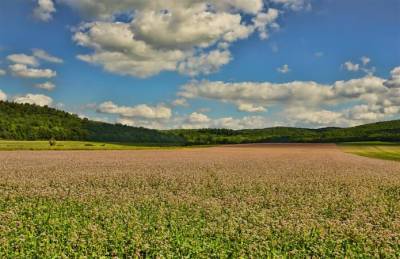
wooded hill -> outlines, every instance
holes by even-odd
[[[186,139],[188,144],[214,144],[257,143],[328,143],[347,142],[370,141],[385,141],[400,142],[400,120],[394,121],[380,122],[376,123],[347,128],[332,128],[310,129],[301,128],[279,127],[261,129],[245,130],[213,129],[183,130],[172,130],[171,132]]]
[[[205,129],[189,130],[185,129],[161,131],[137,127],[126,126],[119,124],[111,124],[82,119],[75,115],[49,107],[43,107],[27,104],[20,104],[0,101],[0,139],[19,140],[47,140],[53,138],[60,140],[78,140],[145,144],[184,145],[217,144],[260,143],[285,143],[296,142],[300,143],[374,141],[400,141],[400,120],[375,123],[349,128],[333,128],[311,129],[283,127],[278,127],[262,129],[246,130],[214,129]]]
[[[20,104],[9,102],[0,102],[0,139],[21,140],[47,140],[53,138],[57,140],[78,140],[108,142],[119,142],[143,144],[157,144],[182,145],[185,141],[179,136],[159,131],[142,128],[125,126],[120,124],[110,124],[101,122],[97,122],[86,119],[82,119],[75,115],[66,112],[51,108],[27,104]]]

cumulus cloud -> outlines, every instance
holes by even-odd
[[[238,109],[239,111],[248,112],[265,112],[266,110],[267,109],[261,106],[257,106],[253,104],[245,103],[241,103],[238,105]]]
[[[6,57],[12,64],[8,66],[13,76],[25,78],[51,78],[57,75],[56,71],[49,69],[36,68],[40,65],[39,60],[44,60],[48,62],[55,63],[62,63],[63,61],[56,57],[52,56],[43,50],[39,49],[32,49],[33,55],[20,54],[13,54]]]
[[[400,88],[397,81],[400,69],[397,67],[392,70],[390,79],[382,78],[368,75],[360,78],[343,81],[337,81],[330,84],[321,84],[311,81],[297,81],[285,83],[255,82],[240,82],[232,83],[216,81],[193,81],[183,86],[178,94],[179,98],[184,100],[193,99],[207,99],[236,105],[238,110],[249,113],[260,112],[269,113],[263,116],[225,117],[215,118],[203,113],[207,111],[197,111],[186,115],[172,114],[171,110],[164,112],[158,110],[162,105],[155,106],[141,105],[130,107],[118,106],[111,102],[107,102],[98,107],[99,112],[118,115],[118,122],[129,125],[163,129],[170,128],[230,128],[234,129],[255,128],[261,128],[286,125],[308,127],[345,126],[351,126],[394,118],[400,115]],[[151,109],[143,109],[138,107],[146,107]],[[154,114],[165,114],[159,116]]]
[[[360,58],[361,64],[357,63],[353,63],[352,61],[348,61],[343,64],[342,67],[343,68],[348,71],[352,72],[356,72],[361,71],[369,75],[373,75],[375,72],[376,68],[374,67],[368,67],[372,59],[366,56],[364,56]]]
[[[296,103],[304,103],[311,106],[314,103],[319,103],[324,100],[328,100],[332,93],[331,92],[328,87],[325,87],[314,82],[302,82],[298,81],[282,84],[276,84],[268,82],[261,83],[251,82],[229,83],[218,81],[214,82],[206,81],[193,81],[183,86],[178,95],[184,98],[190,99],[199,98],[212,99],[227,102],[231,102],[235,104],[251,104],[264,107],[273,105],[279,103],[287,103],[291,102]]]
[[[91,53],[77,55],[80,60],[103,67],[106,71],[118,74],[139,77],[149,77],[164,71],[172,71],[191,76],[216,72],[224,65],[228,64],[233,58],[228,48],[235,42],[247,38],[257,31],[262,39],[267,39],[270,28],[278,28],[277,20],[279,15],[279,10],[267,7],[262,0],[205,0],[174,1],[156,0],[152,1],[130,0],[119,1],[93,0],[82,1],[74,0],[60,0],[60,2],[73,7],[80,11],[84,17],[88,17],[93,22],[86,22],[74,30],[73,40],[79,45],[92,49]],[[122,12],[133,14],[131,20],[123,21],[116,19],[117,14]],[[245,21],[245,17],[251,18]]]
[[[169,119],[172,115],[171,109],[165,106],[161,105],[155,106],[151,106],[144,104],[134,106],[130,107],[126,106],[119,106],[110,101],[101,104],[98,108],[98,112],[102,113],[111,114],[115,114],[127,118],[134,118],[157,119]]]
[[[7,100],[7,96],[1,89],[0,91],[0,101],[6,101]]]
[[[59,2],[64,3],[78,10],[84,17],[93,19],[108,20],[112,20],[113,16],[123,11],[127,12],[138,11],[169,10],[176,10],[189,9],[199,4],[207,3],[209,8],[214,11],[233,11],[242,12],[250,14],[255,14],[261,11],[264,7],[263,0],[210,0],[206,1],[198,0],[176,1],[170,0],[154,0],[150,1],[132,0],[115,1],[103,0],[87,0],[83,1],[79,0],[59,0]]]
[[[214,118],[209,118],[208,116],[204,115],[203,121],[190,121],[190,117],[194,116],[192,113],[182,124],[178,124],[180,128],[192,129],[207,128],[217,128],[240,129],[250,129],[263,128],[277,125],[276,123],[272,123],[264,117],[260,116],[247,116],[239,118],[230,117]]]
[[[29,78],[51,78],[56,76],[57,74],[56,72],[50,69],[43,69],[29,68],[27,65],[23,64],[14,64],[9,66],[9,68],[13,75],[18,77]]]
[[[13,99],[14,102],[18,103],[22,103],[33,104],[41,106],[48,106],[52,105],[53,101],[54,100],[50,97],[45,95],[37,94],[27,94],[24,96],[18,96]]]
[[[259,83],[254,82],[229,83],[218,81],[214,82],[206,81],[194,81],[184,85],[178,95],[187,99],[206,99],[235,104],[240,111],[251,112],[262,112],[271,107],[278,107],[281,111],[280,117],[286,118],[286,124],[299,124],[313,126],[347,126],[376,121],[398,114],[400,107],[400,89],[399,80],[400,69],[396,68],[392,70],[392,76],[388,80],[370,75],[361,78],[344,81],[339,81],[327,85],[314,82],[307,82],[297,81],[281,84],[266,82]]]
[[[400,88],[400,67],[395,67],[391,72],[391,76],[389,80],[388,80],[384,83],[386,87],[391,88]]]
[[[360,58],[362,62],[363,65],[365,66],[371,62],[371,59],[369,57],[365,56],[364,56]]]
[[[14,54],[7,56],[7,59],[12,62],[18,64],[28,65],[31,66],[35,67],[39,65],[39,63],[37,59],[33,56],[31,56],[23,54]]]
[[[207,115],[201,113],[195,112],[191,114],[190,115],[188,118],[188,122],[191,123],[195,124],[198,123],[207,123],[211,120],[210,119]]]
[[[279,11],[276,9],[271,8],[266,12],[261,12],[257,14],[253,21],[255,27],[259,32],[260,38],[263,39],[267,39],[269,35],[268,34],[268,26],[277,29],[279,28],[279,25],[275,22],[277,19],[279,15]]]
[[[53,56],[49,54],[45,51],[41,49],[33,49],[32,52],[33,52],[33,56],[42,60],[52,63],[63,63],[63,60],[57,57]],[[17,63],[19,63],[18,61]]]
[[[36,19],[46,22],[51,20],[52,18],[53,13],[57,12],[56,11],[56,9],[52,0],[38,0],[37,3],[37,7],[34,9],[33,14]]]
[[[280,73],[285,74],[290,72],[291,70],[287,64],[285,64],[281,67],[277,68],[277,71]]]
[[[3,76],[7,74],[7,72],[5,70],[1,69],[0,70],[0,76]]]
[[[186,99],[184,98],[177,98],[179,99],[175,99],[172,103],[173,106],[179,106],[188,107],[189,105]]]
[[[45,83],[36,84],[35,87],[41,89],[50,91],[54,90],[56,86],[53,83],[49,82],[43,82]]]
[[[293,107],[285,110],[286,119],[292,124],[297,125],[318,126],[316,127],[327,126],[345,126],[343,125],[349,126],[350,122],[341,112],[337,112],[328,110],[320,109],[311,109],[303,107]]]
[[[220,67],[224,65],[229,63],[231,59],[231,53],[226,50],[221,51],[219,50],[215,50],[208,53],[202,54],[198,56],[193,56],[180,63],[178,67],[178,71],[183,74],[186,74],[191,76],[195,76],[199,74],[209,74],[218,71]]]
[[[152,76],[165,71],[172,71],[191,76],[214,73],[233,59],[229,49],[235,41],[246,39],[253,34],[258,32],[260,39],[268,39],[270,29],[279,29],[277,20],[281,13],[278,8],[297,11],[310,8],[309,0],[273,0],[269,2],[261,0],[193,0],[184,1],[162,0],[145,1],[141,0],[120,0],[116,1],[102,0],[58,0],[57,4],[64,4],[78,11],[86,21],[73,30],[73,40],[79,45],[90,49],[90,53],[82,53],[76,57],[85,62],[100,66],[109,72],[118,74],[144,78]],[[56,10],[53,0],[38,0],[38,5],[34,11],[34,16],[43,21],[49,21]],[[39,53],[37,56],[52,62],[62,61]],[[125,15],[129,19],[118,19],[121,14]]]
[[[271,2],[279,5],[283,5],[285,8],[290,9],[294,11],[306,10],[310,10],[311,8],[311,4],[309,0],[271,0]]]
[[[184,128],[190,129],[207,128],[229,128],[234,129],[259,128],[276,125],[267,120],[267,118],[260,116],[247,116],[239,118],[229,117],[212,118],[205,114],[199,111],[190,113],[190,114],[181,116],[179,115],[172,116],[172,112],[160,110],[161,105],[157,106],[140,105],[129,107],[118,106],[111,102],[105,102],[96,109],[98,113],[119,115],[115,122],[125,125],[159,129]],[[139,108],[137,107],[148,107],[145,109]]]
[[[360,66],[359,64],[355,64],[350,61],[348,61],[344,63],[343,66],[347,71],[355,72],[360,70]]]

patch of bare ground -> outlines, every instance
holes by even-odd
[[[257,144],[194,149],[122,151],[72,151],[32,152],[26,151],[0,152],[0,256],[64,256],[69,257],[78,255],[95,256],[151,256],[168,257],[173,256],[216,257],[257,257],[291,255],[302,256],[393,256],[400,256],[400,163],[366,158],[343,153],[335,145],[313,144]]]

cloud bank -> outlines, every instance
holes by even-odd
[[[56,3],[66,5],[78,11],[84,20],[81,25],[73,30],[73,40],[80,46],[86,47],[90,52],[81,54],[76,57],[85,62],[100,66],[109,72],[118,74],[144,78],[156,75],[162,72],[171,71],[190,76],[206,75],[217,71],[233,59],[229,47],[237,41],[249,38],[252,34],[257,33],[261,39],[268,39],[270,30],[279,28],[277,21],[280,15],[286,11],[298,11],[310,8],[310,0],[273,0],[269,1],[257,0],[190,0],[186,1],[160,0],[145,1],[141,0],[120,0],[116,1],[102,0],[58,0]],[[43,21],[50,21],[55,11],[55,3],[49,0],[39,0],[37,7],[34,11],[35,17]]]

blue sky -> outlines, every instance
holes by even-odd
[[[40,0],[5,0],[0,2],[0,99],[54,106],[93,119],[156,128],[201,128],[206,127],[257,128],[281,125],[310,127],[343,126],[400,118],[400,69],[396,69],[400,64],[400,0],[359,0],[343,1],[323,0],[319,1],[293,0],[181,1],[156,1],[129,0],[120,1]]]

